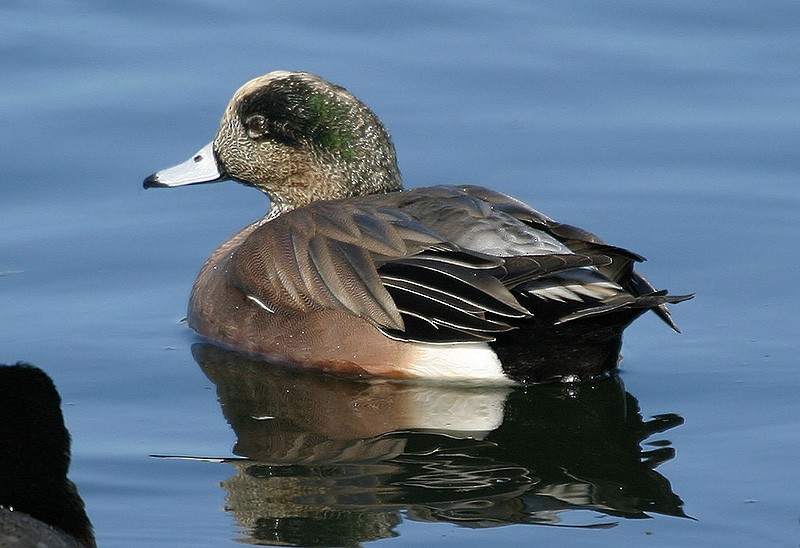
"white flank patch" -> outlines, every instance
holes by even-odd
[[[504,373],[501,363],[496,354],[486,343],[468,343],[436,344],[414,343],[415,357],[408,366],[403,369],[404,373],[415,377],[446,380],[451,381],[478,381],[494,384],[514,384]]]

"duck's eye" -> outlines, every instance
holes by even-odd
[[[253,115],[248,117],[245,123],[246,130],[251,138],[259,138],[264,136],[267,132],[267,119],[261,115]]]

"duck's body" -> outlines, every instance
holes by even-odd
[[[215,139],[189,161],[149,177],[144,186],[175,186],[233,178],[263,190],[272,199],[269,215],[232,237],[211,256],[195,283],[189,305],[188,324],[201,335],[231,347],[276,361],[325,370],[378,377],[540,381],[590,378],[616,366],[621,330],[645,310],[653,309],[674,328],[665,304],[686,299],[655,291],[631,266],[640,256],[605,244],[587,231],[556,222],[511,197],[480,187],[437,186],[403,191],[391,141],[381,123],[367,107],[344,90],[308,73],[276,72],[247,83],[233,96]]]

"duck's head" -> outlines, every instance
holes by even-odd
[[[310,73],[277,71],[252,80],[241,87],[230,100],[213,141],[185,162],[158,172],[145,179],[144,187],[171,187],[233,179],[262,190],[271,200],[270,216],[316,201],[399,190],[402,186],[394,148],[388,133],[376,115],[364,104],[345,89]]]

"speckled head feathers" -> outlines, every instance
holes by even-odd
[[[221,167],[230,177],[259,188],[270,196],[274,207],[287,210],[321,199],[329,199],[394,191],[402,187],[394,148],[388,133],[381,122],[369,108],[343,88],[310,73],[277,71],[254,79],[245,84],[235,93],[226,109],[213,143],[214,152]]]

